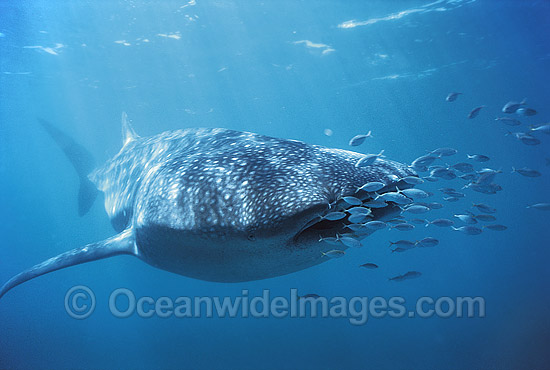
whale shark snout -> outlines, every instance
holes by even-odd
[[[91,172],[87,178],[105,195],[105,208],[114,226],[121,233],[112,238],[72,250],[42,263],[14,277],[0,289],[0,297],[16,285],[49,272],[82,263],[122,254],[134,255],[151,265],[164,270],[201,280],[225,282],[238,282],[270,278],[302,270],[327,260],[323,253],[333,248],[319,240],[350,232],[345,228],[352,223],[346,213],[350,206],[342,198],[353,196],[359,203],[371,201],[382,193],[409,186],[399,179],[416,175],[408,166],[378,157],[372,164],[362,167],[356,165],[364,155],[358,153],[254,134],[223,129],[191,129],[167,132],[146,139],[137,136],[123,115],[123,149],[104,165]],[[369,210],[371,219],[385,219],[400,209],[388,201],[385,207]],[[377,194],[358,190],[364,184],[374,181],[384,184]],[[342,219],[330,220],[323,217],[331,212],[340,212]],[[64,150],[81,175],[82,168],[68,150]]]

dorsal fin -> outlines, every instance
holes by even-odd
[[[122,119],[121,117],[122,125],[122,134],[123,146],[127,145],[130,142],[135,140],[140,137],[136,133],[128,120],[128,118],[126,112],[122,112]]]

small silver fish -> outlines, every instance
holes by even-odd
[[[476,184],[481,185],[487,185],[491,184],[494,180],[497,174],[503,173],[502,172],[501,170],[494,170],[489,168],[485,168],[477,172],[479,176],[476,182]]]
[[[346,214],[343,212],[330,212],[323,217],[323,219],[331,221],[334,221],[342,219],[346,217]]]
[[[414,214],[422,214],[428,212],[430,209],[428,207],[421,205],[412,205],[407,207],[402,211],[407,212]]]
[[[516,111],[517,114],[525,116],[533,116],[537,114],[537,111],[531,108],[527,108],[524,107],[520,108]]]
[[[391,225],[395,224],[399,224],[405,222],[404,217],[400,215],[394,218],[387,221],[386,222],[386,223]]]
[[[472,119],[478,116],[478,115],[481,110],[482,109],[486,107],[484,106],[480,106],[475,108],[468,114],[467,118],[470,119]]]
[[[472,183],[472,184],[467,185],[463,188],[468,188],[477,192],[485,194],[496,194],[497,192],[502,190],[502,188],[500,185],[492,183],[490,184],[485,185],[481,185],[476,183]]]
[[[343,244],[348,247],[359,248],[363,246],[361,242],[358,240],[350,236],[344,236],[339,236],[339,239],[342,243]]]
[[[430,165],[439,157],[431,154],[427,154],[420,157],[419,157],[412,162],[411,167],[415,168],[418,167],[425,167]]]
[[[434,225],[440,227],[449,227],[454,225],[454,221],[448,219],[444,219],[440,218],[429,222],[426,224],[426,228],[429,225]]]
[[[414,229],[414,225],[409,224],[405,222],[404,222],[402,223],[401,223],[390,226],[390,229],[395,229],[401,231],[408,231]]]
[[[427,220],[425,219],[411,219],[410,222],[416,224],[426,224],[427,222]]]
[[[331,250],[327,252],[322,252],[322,255],[333,259],[342,257],[345,255],[345,251],[339,250]]]
[[[479,228],[474,226],[471,226],[467,225],[469,226],[456,227],[452,226],[453,230],[462,232],[463,233],[467,235],[478,235],[482,233],[482,229]]]
[[[475,204],[474,202],[473,207],[474,207],[478,209],[480,211],[484,213],[491,214],[496,212],[496,209],[492,207],[482,203]]]
[[[468,159],[470,159],[474,160],[478,162],[486,162],[490,160],[490,157],[489,157],[485,155],[477,154],[473,154],[475,155],[467,155]]]
[[[383,200],[387,202],[393,202],[400,205],[412,203],[412,199],[411,199],[400,193],[396,192],[387,192],[377,197],[376,200],[380,200],[379,199]]]
[[[408,176],[401,179],[401,180],[410,185],[418,185],[424,183],[424,180],[416,176]]]
[[[420,272],[414,271],[410,271],[406,273],[405,274],[396,276],[388,279],[391,281],[400,281],[417,278],[421,276],[422,275]]]
[[[355,197],[351,196],[346,196],[342,198],[345,202],[353,206],[357,206],[362,204],[362,201],[359,199]]]
[[[379,266],[373,263],[366,263],[359,266],[367,269],[375,269],[379,268]]]
[[[415,202],[415,203],[410,205],[410,206],[415,205],[419,205],[430,208],[428,207],[428,203],[424,202]]]
[[[485,222],[492,222],[496,220],[496,217],[492,215],[488,214],[480,214],[475,216],[474,215],[475,219]]]
[[[539,132],[546,133],[544,134],[550,135],[550,124],[544,124],[546,125],[532,126],[530,127],[530,131]]]
[[[524,135],[519,138],[519,139],[523,144],[533,146],[538,145],[542,142],[539,139],[535,138],[530,135]]]
[[[525,167],[517,169],[514,167],[512,167],[512,173],[518,173],[526,177],[540,177],[541,175],[541,173],[539,171]]]
[[[454,102],[458,97],[458,96],[462,94],[463,93],[457,92],[452,92],[447,95],[446,100],[448,102]]]
[[[363,206],[371,208],[383,208],[387,206],[387,204],[385,201],[381,200],[370,200],[368,201],[363,203]]]
[[[371,214],[371,210],[369,208],[361,207],[357,206],[359,207],[353,207],[346,210],[346,211],[352,215],[360,214],[363,215],[367,215]]]
[[[384,150],[383,150],[378,154],[368,154],[363,157],[356,162],[355,167],[364,167],[372,165],[377,159],[381,157],[384,152]]]
[[[453,191],[455,192],[451,192],[447,193],[448,196],[456,198],[461,198],[465,197],[465,194],[457,191]]]
[[[411,189],[407,189],[401,190],[397,189],[399,193],[401,193],[410,198],[415,199],[421,199],[429,197],[428,193],[420,189],[410,188]]]
[[[368,220],[368,215],[364,214],[353,214],[348,217],[348,221],[353,224],[359,224],[364,222]]]
[[[403,276],[406,279],[418,278],[419,277],[422,275],[420,272],[416,271],[410,271],[401,276]]]
[[[497,121],[499,121],[507,125],[512,126],[518,126],[522,124],[519,120],[509,117],[498,117],[494,119]]]
[[[523,143],[523,144],[532,146],[537,145],[538,145],[542,142],[540,140],[528,134],[520,132],[512,133],[513,132],[509,132],[505,135],[507,136],[511,136],[510,135],[514,137]]]
[[[396,242],[388,242],[391,244],[388,246],[392,247],[394,246],[403,248],[408,249],[414,248],[416,245],[416,243],[411,241],[405,240],[400,240]]]
[[[440,203],[436,202],[432,202],[427,205],[428,207],[429,208],[433,210],[434,209],[439,209],[443,208],[443,205]]]
[[[458,152],[456,149],[452,148],[448,148],[444,147],[445,148],[439,148],[434,150],[429,154],[434,155],[439,157],[450,156],[454,155]]]
[[[376,220],[377,221],[372,221],[366,222],[363,226],[369,229],[374,230],[378,230],[383,229],[387,226],[385,222]]]
[[[337,237],[324,237],[326,238],[320,237],[319,242],[325,242],[332,245],[339,245],[340,243],[339,238]]]
[[[470,174],[466,174],[459,176],[462,179],[466,181],[470,181],[477,180],[477,174],[469,173]]]
[[[357,135],[350,139],[349,144],[351,146],[358,146],[362,144],[366,139],[367,138],[372,137],[372,132],[370,131],[367,132],[369,133],[362,135]]]
[[[438,245],[439,244],[439,240],[432,237],[426,237],[416,243],[421,247],[434,247]]]
[[[460,200],[460,198],[451,196],[443,198],[444,201],[451,202],[456,202]]]
[[[483,228],[486,228],[495,231],[503,231],[507,229],[507,227],[503,225],[497,224],[493,224],[489,225],[484,225]]]
[[[468,163],[461,162],[453,165],[451,167],[463,173],[469,173],[474,172],[474,168],[472,164]]]
[[[443,193],[446,194],[455,192],[457,191],[453,188],[443,187],[445,188],[439,188],[438,190]]]
[[[415,165],[411,165],[410,168],[414,170],[418,173],[422,172],[426,172],[428,171],[428,167],[426,166]]]
[[[451,180],[456,178],[457,177],[455,173],[450,169],[446,168],[435,168],[437,169],[433,169],[430,173],[430,176],[435,177],[441,178],[447,180]]]
[[[550,203],[539,203],[531,205],[525,207],[530,209],[531,208],[546,211],[550,211]]]
[[[466,223],[467,224],[477,224],[478,222],[474,216],[473,214],[459,214],[453,216],[457,218],[461,221]]]
[[[520,102],[517,102],[511,101],[505,104],[506,105],[502,108],[502,112],[505,113],[515,113],[521,106],[526,104],[526,99],[524,99]]]
[[[393,249],[392,248],[391,253],[397,252],[400,253],[408,251],[409,249],[404,248],[400,247],[398,247]]]
[[[385,184],[380,182],[369,182],[360,187],[359,187],[357,191],[362,190],[366,192],[375,192],[385,187]]]

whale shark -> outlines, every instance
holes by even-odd
[[[107,239],[71,250],[49,259],[15,276],[0,288],[0,297],[17,285],[50,272],[88,262],[120,255],[132,255],[157,268],[188,277],[212,282],[241,282],[271,278],[299,271],[330,260],[326,252],[335,249],[322,238],[353,234],[346,226],[350,224],[347,217],[337,220],[324,219],[324,215],[351,208],[342,198],[352,196],[367,202],[387,192],[412,187],[400,179],[417,175],[409,166],[380,157],[366,167],[356,165],[365,155],[360,153],[221,128],[192,128],[166,132],[149,137],[139,137],[123,112],[122,119],[123,144],[120,152],[98,168],[87,150],[52,124],[41,120],[42,125],[71,161],[80,179],[78,214],[85,215],[99,194],[103,193],[106,212],[117,234]],[[385,219],[400,211],[399,206],[388,201],[386,207],[371,209],[371,219]],[[369,193],[360,189],[365,183],[382,182],[385,186],[376,193]],[[338,250],[345,250],[346,246],[340,243]]]

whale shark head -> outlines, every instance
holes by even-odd
[[[248,281],[278,276],[301,270],[328,260],[324,253],[335,247],[319,241],[325,238],[351,232],[346,228],[351,222],[348,215],[335,221],[324,217],[331,212],[344,212],[351,206],[342,199],[352,195],[361,201],[368,201],[387,191],[409,187],[399,179],[416,175],[408,166],[379,157],[366,167],[357,165],[363,154],[255,134],[224,129],[189,129],[163,133],[152,137],[140,138],[129,127],[123,115],[125,130],[122,150],[109,161],[86,176],[81,176],[81,183],[92,184],[105,195],[105,209],[119,235],[112,238],[64,253],[17,275],[0,290],[0,297],[12,287],[32,278],[64,267],[121,254],[135,255],[153,266],[182,275],[204,280],[228,282]],[[397,211],[397,207],[389,201],[384,208],[372,209],[372,219],[381,219]],[[376,194],[357,189],[373,181],[384,183],[384,187]],[[63,150],[68,156],[71,151],[65,148],[77,145],[71,141]],[[81,193],[91,187],[81,185]]]

